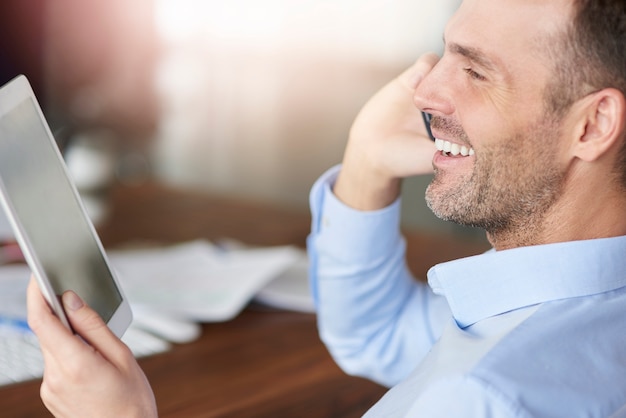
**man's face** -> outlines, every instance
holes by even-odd
[[[446,48],[443,57],[415,92],[415,103],[423,110],[433,114],[432,128],[441,151],[432,158],[436,176],[426,192],[427,202],[435,214],[444,219],[464,224],[482,227],[492,234],[514,228],[538,227],[542,217],[558,198],[565,174],[565,160],[559,148],[560,134],[559,121],[544,111],[544,93],[552,74],[552,66],[544,45],[563,28],[568,18],[569,6],[566,1],[480,0],[465,0],[446,28],[445,37]]]

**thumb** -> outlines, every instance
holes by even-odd
[[[85,303],[75,292],[68,290],[62,294],[62,301],[65,312],[72,329],[86,342],[111,361],[115,361],[119,356],[125,354],[118,350],[119,345],[124,346],[108,327],[99,314]]]
[[[62,296],[62,301],[64,308],[68,311],[74,312],[79,310],[85,306],[84,301],[74,292],[68,289]]]

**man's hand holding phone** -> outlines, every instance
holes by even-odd
[[[365,104],[353,123],[343,161],[343,166],[334,188],[335,195],[347,205],[359,210],[376,210],[389,205],[399,196],[401,179],[406,177],[432,173],[432,158],[435,151],[435,145],[430,139],[420,111],[413,103],[413,93],[420,82],[439,60],[437,55],[430,53],[420,57],[415,64],[385,86]]]

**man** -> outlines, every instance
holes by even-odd
[[[561,0],[545,1],[465,0],[445,30],[444,57],[426,56],[366,105],[353,126],[342,166],[327,172],[312,189],[313,232],[309,241],[321,336],[337,361],[345,370],[394,387],[366,416],[483,417],[523,417],[626,416],[626,261],[626,127],[626,3],[622,1]],[[436,266],[428,272],[430,288],[413,281],[403,263],[404,245],[398,231],[400,178],[429,172],[430,158],[436,174],[425,195],[429,206],[440,218],[485,229],[494,249],[486,254]],[[416,108],[433,115],[432,126],[437,145],[428,144]]]
[[[321,336],[338,362],[348,372],[369,377],[393,387],[367,414],[372,417],[525,417],[626,416],[626,256],[626,128],[626,56],[626,6],[623,0],[465,0],[445,30],[445,51],[441,59],[429,54],[378,93],[363,109],[352,128],[343,164],[325,174],[312,189],[313,232],[309,238],[312,284],[318,307]],[[92,348],[69,335],[50,313],[34,285],[29,288],[30,323],[41,341],[47,366],[41,396],[53,412],[71,417],[116,406],[115,416],[155,416],[151,390],[125,347],[108,333],[90,309],[71,293],[64,295],[70,321]],[[434,168],[436,175],[425,196],[431,209],[443,219],[484,228],[494,249],[486,254],[439,265],[429,271],[429,287],[412,279],[404,264],[404,245],[398,230],[400,181],[404,177],[428,173]],[[427,139],[419,111],[431,113],[434,144]]]

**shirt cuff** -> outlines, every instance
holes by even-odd
[[[312,215],[312,235],[316,236],[319,245],[335,257],[346,262],[368,263],[390,252],[397,251],[398,241],[403,239],[400,232],[401,208],[401,198],[396,199],[390,206],[374,211],[361,211],[351,208],[340,201],[331,190],[342,166],[335,166],[322,175],[312,188],[310,199]]]

